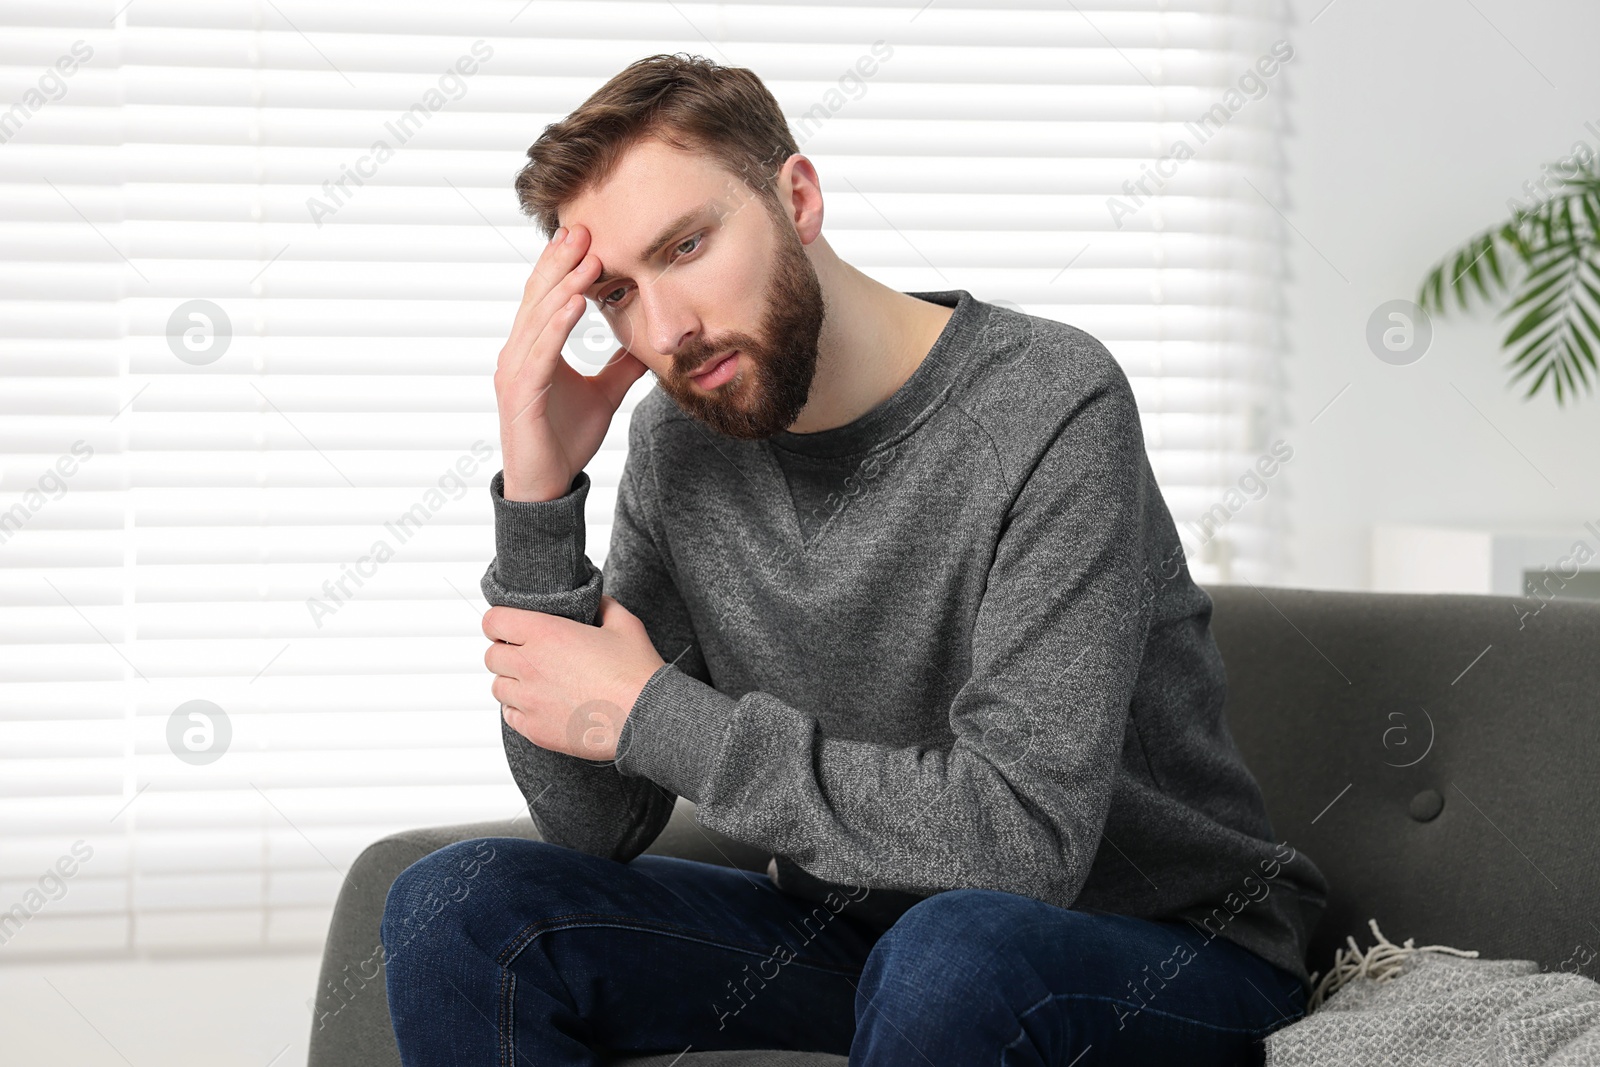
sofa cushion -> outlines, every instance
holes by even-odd
[[[1208,585],[1214,606],[1212,627],[1228,672],[1226,719],[1263,793],[1276,836],[1307,853],[1329,879],[1332,897],[1311,944],[1307,966],[1326,973],[1347,936],[1369,942],[1369,917],[1396,939],[1479,950],[1484,958],[1533,958],[1545,969],[1572,969],[1600,946],[1592,909],[1600,894],[1600,867],[1594,829],[1600,822],[1600,653],[1600,602],[1495,596],[1362,593],[1242,585]]]

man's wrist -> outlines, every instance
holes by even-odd
[[[495,570],[501,584],[509,589],[537,593],[566,592],[583,585],[589,577],[586,565],[584,508],[591,483],[586,472],[580,471],[565,494],[546,501],[511,501],[504,496],[504,471],[496,472],[489,485],[494,518],[496,551]]]
[[[657,669],[644,684],[618,736],[615,766],[624,775],[648,778],[675,794],[698,804],[704,786],[717,759],[737,701],[678,669],[668,662]]]
[[[555,488],[551,484],[541,485],[534,483],[523,484],[520,480],[515,480],[505,477],[505,471],[501,470],[502,498],[508,502],[515,503],[543,503],[558,499],[572,492],[576,481],[576,475],[559,488]]]

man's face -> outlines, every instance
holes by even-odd
[[[601,262],[602,276],[584,295],[597,303],[614,333],[632,354],[657,374],[663,388],[684,411],[731,438],[762,439],[785,429],[796,420],[809,397],[825,310],[820,282],[793,226],[777,216],[739,180],[700,155],[681,151],[652,138],[633,147],[606,182],[562,206],[561,223],[585,225],[591,235],[590,250]],[[729,352],[737,352],[733,366],[707,376],[723,380],[710,386],[689,377],[693,371],[709,369]]]

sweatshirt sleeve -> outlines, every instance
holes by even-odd
[[[698,823],[788,858],[812,875],[829,882],[926,894],[959,887],[995,888],[1070,906],[1087,879],[1107,816],[1151,612],[1143,537],[1149,472],[1137,405],[1121,368],[1099,375],[1065,411],[1030,471],[1010,472],[1006,510],[971,639],[971,670],[947,709],[953,743],[908,747],[826,736],[812,716],[764,691],[730,697],[668,663],[650,677],[621,733],[618,766],[622,774],[646,776],[695,802]]]
[[[619,486],[612,536],[604,574],[585,555],[585,502],[592,483],[586,471],[579,471],[565,495],[548,501],[528,502],[505,500],[503,470],[489,484],[494,514],[496,555],[479,583],[488,603],[555,614],[595,625],[603,590],[640,618],[659,653],[688,679],[708,679],[685,609],[669,570],[647,533],[642,513],[649,497],[638,488],[650,479],[647,436],[630,421],[630,445]],[[675,796],[647,778],[623,776],[612,762],[595,762],[536,746],[502,721],[502,737],[513,778],[528,803],[530,814],[543,840],[626,863],[654,842],[672,814]]]

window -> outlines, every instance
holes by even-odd
[[[1275,126],[1283,73],[1246,78],[1284,33],[1268,4],[1127,0],[1063,10],[1056,3],[879,5],[635,3],[83,0],[9,6],[0,51],[0,241],[0,588],[0,939],[11,956],[317,946],[344,871],[367,842],[404,827],[516,817],[523,807],[505,764],[482,655],[477,582],[493,552],[486,482],[500,466],[491,374],[538,244],[509,187],[529,142],[623,65],[650,52],[688,50],[756,70],[779,98],[825,183],[829,239],[846,259],[902,291],[954,289],[1082,326],[1103,340],[1126,368],[1140,401],[1151,459],[1181,529],[1210,508],[1216,536],[1186,538],[1200,580],[1271,574],[1276,543],[1272,507],[1237,490],[1270,438],[1283,264]],[[589,555],[603,566],[630,409],[654,379],[645,376],[591,468]],[[578,366],[611,352],[593,309],[568,348]]]

